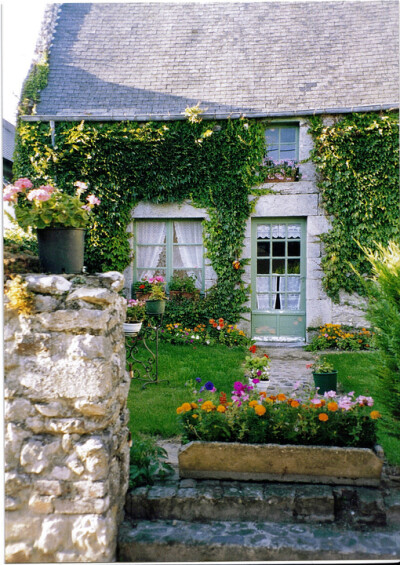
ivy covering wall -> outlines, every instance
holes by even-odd
[[[325,251],[322,264],[324,274],[323,285],[328,295],[336,301],[339,297],[339,290],[344,289],[350,293],[357,292],[363,295],[366,289],[351,266],[360,274],[369,275],[372,267],[359,245],[375,250],[378,242],[386,246],[390,240],[399,240],[399,128],[397,112],[379,113],[351,114],[336,120],[334,124],[325,127],[320,117],[313,117],[310,121],[314,145],[312,159],[315,163],[319,174],[318,186],[322,193],[325,210],[332,218],[332,229],[321,238],[325,246]]]
[[[102,202],[93,227],[87,237],[87,255],[85,263],[91,271],[124,270],[132,260],[126,229],[131,220],[131,209],[140,201],[159,203],[191,201],[194,206],[206,208],[210,219],[204,222],[204,238],[209,257],[218,277],[218,286],[211,291],[210,299],[219,315],[235,323],[243,311],[249,290],[241,279],[249,259],[241,259],[246,221],[251,213],[250,193],[263,177],[260,167],[265,151],[265,123],[249,119],[202,121],[195,112],[188,120],[164,123],[104,122],[56,122],[55,147],[52,146],[50,124],[20,121],[17,158],[14,164],[14,176],[53,182],[66,191],[72,191],[75,180],[85,181]],[[398,138],[398,113],[381,114],[354,114],[338,118],[332,126],[324,126],[322,119],[315,117],[310,120],[311,130],[315,145],[312,158],[316,164],[325,207],[333,222],[331,231],[322,236],[325,248],[323,285],[328,295],[337,300],[340,290],[364,292],[350,265],[363,273],[369,273],[370,267],[358,245],[373,248],[375,241],[385,244],[399,235]],[[239,259],[240,266],[237,270],[233,263]]]
[[[131,220],[131,209],[140,201],[159,203],[191,201],[194,206],[206,208],[210,219],[204,222],[204,240],[212,265],[218,277],[218,285],[211,293],[211,297],[218,306],[219,315],[236,322],[248,297],[248,289],[242,280],[246,260],[241,260],[240,268],[234,268],[234,262],[241,257],[246,221],[251,213],[251,204],[248,197],[252,188],[262,178],[257,176],[265,151],[264,125],[254,120],[203,121],[195,117],[191,120],[162,123],[158,122],[138,123],[128,122],[106,123],[56,123],[55,144],[53,149],[49,124],[21,122],[19,128],[19,156],[15,164],[14,174],[56,183],[61,189],[73,191],[73,182],[79,180],[89,183],[91,192],[100,197],[101,202],[94,226],[88,235],[88,253],[84,263],[92,270],[124,270],[131,262],[131,254],[126,229]]]

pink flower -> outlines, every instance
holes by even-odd
[[[259,383],[261,381],[259,379],[255,378],[251,380],[253,381],[252,382],[255,384]]]
[[[95,205],[99,205],[100,203],[100,199],[99,199],[94,195],[92,194],[87,197],[87,201],[88,201],[90,205],[94,206]]]
[[[55,191],[55,187],[54,187],[50,185],[44,185],[39,187],[39,189],[41,189],[51,194]]]
[[[373,406],[374,402],[373,398],[371,397],[366,397],[362,395],[361,395],[356,399],[356,403],[357,401],[359,405],[362,405]]]
[[[15,181],[14,185],[22,190],[25,189],[29,189],[33,187],[33,185],[31,181],[27,178],[21,178],[16,181]]]
[[[80,181],[76,181],[74,184],[74,186],[75,186],[83,191],[87,190],[88,187],[86,183]]]
[[[324,397],[329,398],[334,398],[336,396],[336,392],[331,390],[331,391],[326,392],[324,393]]]
[[[354,405],[355,403],[352,402],[350,398],[346,397],[344,398],[340,398],[338,401],[338,407],[346,411],[351,409]]]
[[[16,197],[17,193],[21,192],[21,188],[17,187],[13,185],[8,185],[8,186],[4,188],[3,195],[3,201],[10,202],[16,201]]]
[[[88,212],[92,211],[91,210],[91,206],[89,205],[84,205],[80,207]]]
[[[35,200],[41,202],[47,201],[51,198],[51,194],[46,190],[44,190],[41,188],[37,189],[35,189],[28,193],[27,198],[27,199],[31,201]]]

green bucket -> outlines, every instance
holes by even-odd
[[[321,373],[313,373],[315,387],[319,387],[318,394],[322,395],[326,392],[333,391],[337,392],[337,371],[331,371],[333,372]]]

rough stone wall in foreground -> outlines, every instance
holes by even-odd
[[[122,326],[125,316],[125,301],[118,293],[123,288],[123,275],[113,272],[93,276],[57,275],[24,275],[35,295],[35,308],[31,316],[25,317],[10,309],[5,309],[5,495],[5,548],[7,562],[109,562],[115,559],[117,527],[123,516],[123,506],[128,483],[129,449],[126,400],[129,388],[129,380],[125,367],[125,350]]]

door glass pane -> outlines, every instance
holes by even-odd
[[[269,224],[265,225],[258,225],[257,228],[257,239],[265,239],[270,238],[270,234],[271,228]]]
[[[266,241],[264,242],[257,242],[257,256],[262,257],[269,257],[270,255],[270,242]]]
[[[272,227],[272,237],[275,238],[285,238],[286,236],[286,225],[282,224],[273,224]]]
[[[300,274],[300,259],[288,259],[288,273],[291,274]]]
[[[295,256],[299,257],[300,255],[300,242],[298,241],[288,241],[288,256],[292,256],[291,257]]]
[[[273,257],[284,257],[285,255],[285,243],[284,241],[280,241],[276,242],[274,240],[273,245]]]
[[[285,272],[285,260],[283,259],[273,259],[272,264],[272,272],[275,274],[284,274]]]
[[[270,263],[269,259],[258,259],[257,262],[257,274],[269,274],[270,270],[269,265],[271,264]]]

